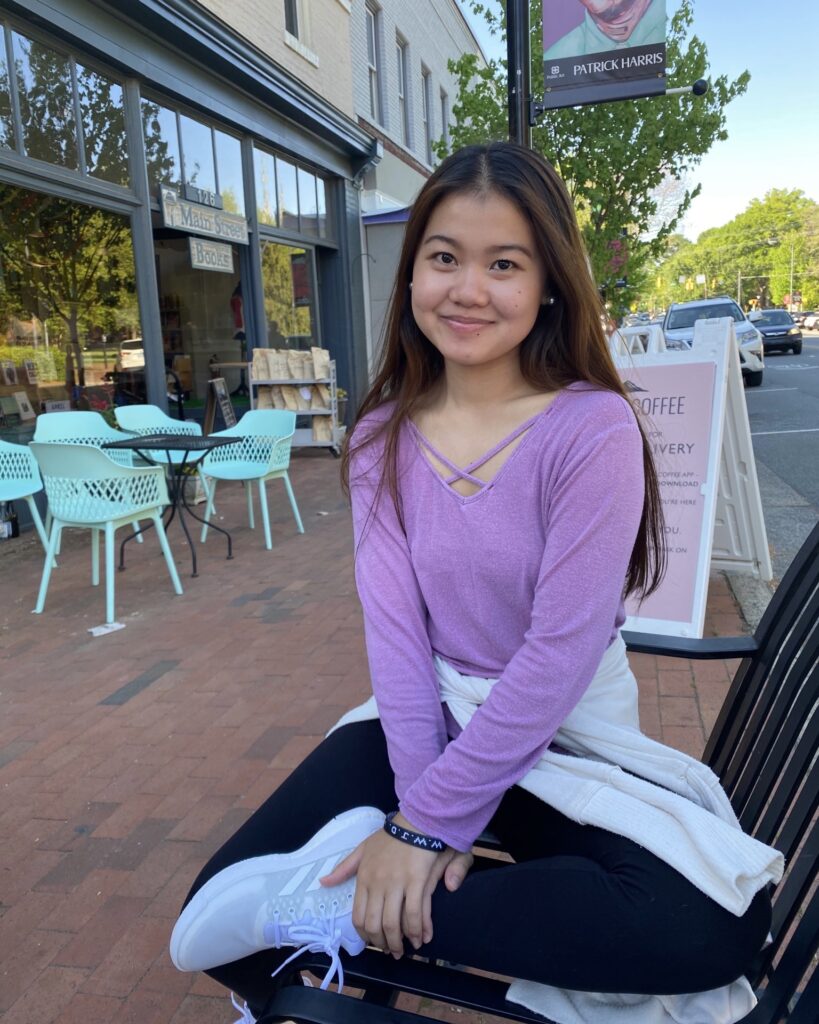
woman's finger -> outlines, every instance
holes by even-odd
[[[403,923],[403,933],[415,949],[419,949],[423,941],[423,919],[424,897],[427,886],[415,885],[409,888],[405,894],[402,919]]]
[[[403,933],[401,925],[402,909],[404,902],[404,894],[399,890],[395,890],[388,893],[383,904],[382,929],[386,942],[385,948],[392,954],[395,959],[400,959],[404,952],[403,939]]]
[[[444,883],[447,889],[451,892],[456,891],[460,886],[464,880],[472,864],[474,859],[471,854],[463,853],[458,853],[447,866],[444,875]]]
[[[360,865],[363,854],[363,842],[345,858],[327,875],[320,878],[319,881],[322,886],[327,887],[338,885],[352,877],[357,873]]]
[[[385,950],[389,947],[382,928],[384,907],[384,898],[383,893],[374,892],[367,895],[366,907],[364,911],[363,928],[366,941],[371,945],[381,950]]]

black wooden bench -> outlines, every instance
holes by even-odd
[[[695,659],[742,659],[704,753],[704,759],[720,777],[745,830],[786,854],[786,875],[773,892],[773,942],[761,953],[748,977],[761,1000],[741,1024],[819,1024],[819,894],[817,884],[819,860],[819,755],[816,750],[819,732],[819,528],[817,524],[791,565],[753,637],[688,640],[624,633],[631,652]],[[299,975],[272,995],[260,1024],[291,1020],[308,1024],[420,1024],[431,1019],[393,1007],[401,992],[527,1024],[544,1024],[545,1018],[505,1001],[507,983],[461,969],[407,957],[398,962],[380,952],[367,950],[345,962],[345,984],[364,991],[362,999],[301,986]],[[325,974],[325,958],[304,956],[297,967]]]

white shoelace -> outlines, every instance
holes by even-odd
[[[235,1009],[239,1012],[240,1016],[232,1024],[256,1024],[256,1020],[245,1001],[241,1006],[236,999],[235,994],[231,991],[231,1001]]]
[[[282,926],[287,929],[287,944],[298,944],[299,948],[281,964],[271,977],[275,976],[294,960],[306,952],[315,953],[320,952],[329,956],[331,964],[319,988],[326,991],[336,974],[338,978],[338,986],[340,991],[344,984],[344,974],[339,954],[342,934],[340,926],[336,925],[335,905],[332,914],[328,917],[317,918],[306,913],[302,921],[282,925],[277,912],[272,921],[265,928],[265,941],[272,941],[276,949],[283,945],[281,933]]]

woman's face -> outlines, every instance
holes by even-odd
[[[426,225],[413,265],[412,310],[417,326],[448,363],[465,366],[481,366],[512,358],[534,324],[544,297],[546,275],[530,224],[511,201],[493,192],[485,195],[454,194],[439,202]]]

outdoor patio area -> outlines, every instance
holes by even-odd
[[[344,711],[369,695],[361,610],[354,589],[351,514],[339,487],[339,462],[324,451],[294,452],[289,473],[306,531],[299,535],[280,480],[268,485],[273,549],[265,550],[259,514],[255,531],[249,530],[244,496],[239,485],[220,484],[217,523],[232,532],[235,558],[227,562],[224,538],[212,531],[205,545],[198,544],[199,577],[190,577],[190,555],[177,523],[167,531],[185,595],[175,596],[155,537],[127,547],[127,571],[116,574],[116,614],[125,629],[95,638],[87,630],[105,622],[104,587],[92,587],[88,532],[67,533],[42,615],[32,615],[43,565],[43,551],[35,535],[0,544],[3,603],[0,615],[0,835],[0,1009],[6,1024],[226,1024],[236,1017],[223,989],[203,976],[181,974],[172,967],[166,948],[175,915],[198,869],[318,742]],[[736,665],[632,656],[640,683],[642,724],[647,734],[699,756]],[[729,635],[747,631],[722,576],[712,577],[706,635]],[[470,1024],[488,1017],[438,1010],[440,1017]]]

